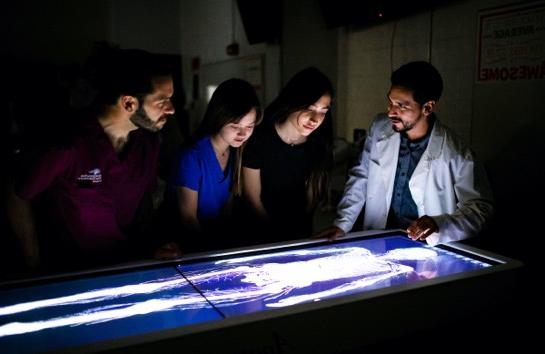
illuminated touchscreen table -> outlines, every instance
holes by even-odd
[[[287,351],[304,352],[311,349],[304,343],[305,335],[298,332],[296,339],[291,338],[292,332],[308,321],[326,320],[349,336],[349,328],[342,329],[346,317],[358,311],[369,320],[379,315],[381,306],[394,309],[420,292],[417,298],[429,303],[432,292],[447,284],[449,297],[464,294],[466,288],[477,294],[481,291],[471,279],[479,279],[480,286],[505,286],[504,277],[490,276],[505,273],[520,266],[519,262],[459,245],[432,247],[411,240],[399,232],[353,234],[335,243],[310,241],[196,256],[173,262],[163,262],[120,269],[113,274],[89,273],[70,279],[52,279],[49,283],[35,285],[31,282],[14,287],[7,285],[0,293],[0,353],[45,352],[55,350],[70,352],[79,351],[140,349],[143,353],[154,348],[174,348],[180,345],[189,350],[197,348],[201,352],[263,350],[269,341],[278,346],[279,337],[285,342],[289,337]],[[329,350],[314,338],[313,351]],[[241,342],[236,336],[252,334],[252,339]],[[322,330],[331,335],[331,328],[322,324]],[[448,295],[440,303],[448,303]],[[378,316],[374,325],[381,324]]]

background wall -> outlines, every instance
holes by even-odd
[[[540,219],[537,209],[529,207],[528,199],[542,196],[540,185],[545,178],[543,163],[544,145],[541,136],[545,119],[541,104],[545,96],[545,79],[513,82],[478,83],[475,78],[479,11],[518,3],[510,0],[488,0],[440,1],[442,5],[368,27],[344,26],[328,28],[324,14],[324,1],[314,0],[289,1],[279,0],[281,8],[281,30],[277,39],[257,44],[249,44],[236,2],[229,0],[167,0],[155,2],[143,0],[83,0],[75,2],[56,0],[21,0],[5,4],[0,16],[0,26],[6,35],[4,44],[0,48],[2,63],[0,71],[4,81],[0,111],[4,117],[15,117],[19,112],[31,110],[35,124],[45,124],[55,128],[53,117],[43,117],[43,111],[50,106],[38,99],[48,94],[45,83],[49,80],[58,80],[56,69],[82,63],[95,41],[104,40],[115,42],[125,48],[136,47],[178,57],[181,62],[179,76],[190,130],[198,124],[205,106],[205,88],[200,79],[218,83],[239,68],[244,59],[257,56],[262,58],[261,81],[265,105],[273,99],[282,85],[297,71],[306,66],[315,65],[331,77],[337,89],[334,111],[336,134],[350,142],[355,128],[367,129],[375,114],[385,110],[390,71],[409,60],[430,60],[442,72],[446,89],[438,107],[439,118],[467,141],[485,163],[492,181],[498,204],[498,221],[509,233],[519,235],[521,226],[526,231]],[[491,246],[525,258],[531,253],[522,245],[512,246],[509,237],[495,239]],[[3,159],[8,159],[12,145],[6,146],[15,129],[6,118],[2,124]],[[234,42],[239,43],[239,55],[229,56],[225,47]],[[256,13],[256,17],[266,20],[272,13]],[[14,96],[19,102],[18,109],[13,108]],[[342,5],[343,1],[329,3]]]
[[[32,0],[23,0],[6,3],[0,15],[1,25],[6,36],[0,49],[0,54],[12,56],[21,59],[59,63],[64,63],[83,60],[88,53],[94,40],[109,38],[111,17],[108,0],[84,0],[80,2],[70,2],[59,0],[38,1]]]
[[[336,29],[328,29],[322,12],[322,8],[318,2],[314,0],[301,0],[296,2],[284,2],[283,11],[283,32],[281,44],[282,50],[282,77],[284,83],[298,71],[308,66],[316,66],[328,76],[333,82],[337,82],[337,54],[336,56],[338,38]]]
[[[201,74],[210,77],[206,71],[221,73],[216,80],[208,80],[207,84],[218,84],[230,75],[238,74],[240,58],[259,56],[263,56],[262,69],[262,88],[265,103],[271,102],[279,89],[280,81],[279,69],[280,63],[280,47],[278,43],[265,43],[249,44],[235,0],[205,0],[196,2],[189,0],[180,0],[180,15],[179,19],[181,35],[181,50],[183,61],[183,79],[188,99],[188,107],[192,128],[196,127],[202,116],[206,105],[206,86],[200,82]],[[235,56],[227,55],[226,47],[233,42],[239,43],[239,54]],[[196,80],[202,84],[196,86]]]
[[[445,90],[438,106],[438,112],[442,121],[451,127],[468,142],[486,159],[493,157],[499,146],[506,143],[505,136],[510,135],[513,128],[525,126],[535,118],[535,103],[543,96],[545,80],[530,80],[513,83],[476,83],[476,53],[478,34],[478,11],[512,3],[511,1],[490,0],[486,1],[463,1],[374,27],[362,30],[351,30],[344,34],[346,44],[341,48],[346,59],[346,80],[347,90],[343,102],[346,106],[346,115],[339,118],[345,120],[344,129],[339,129],[339,134],[350,140],[353,128],[367,128],[376,113],[384,111],[386,102],[385,96],[388,89],[390,73],[405,62],[413,60],[430,60],[444,76]],[[516,120],[497,117],[517,116]],[[491,131],[491,124],[496,128]]]
[[[182,44],[179,15],[181,12],[182,3],[178,0],[144,1],[116,0],[108,2],[111,21],[110,22],[110,34],[109,39],[124,48],[139,48],[154,52],[166,54],[180,54]]]

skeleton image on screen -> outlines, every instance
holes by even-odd
[[[220,307],[228,305],[237,305],[248,301],[263,300],[266,307],[281,307],[334,296],[348,294],[388,282],[393,278],[417,276],[413,267],[398,263],[402,260],[416,260],[423,261],[438,256],[432,249],[420,248],[396,249],[379,256],[373,255],[369,250],[359,247],[342,248],[307,250],[297,250],[262,256],[247,257],[215,262],[214,267],[207,267],[199,271],[187,271],[185,267],[180,266],[185,276],[204,293],[207,298]],[[222,283],[230,284],[229,289],[236,289],[236,292],[218,290],[223,288]],[[286,263],[285,259],[295,259]],[[309,292],[301,291],[308,288]]]

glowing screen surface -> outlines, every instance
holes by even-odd
[[[4,291],[0,292],[0,353],[16,353],[39,352],[75,346],[110,339],[145,333],[222,318],[219,313],[212,308],[173,267],[54,283]]]
[[[0,291],[0,353],[39,352],[67,348],[181,327],[244,314],[331,298],[404,284],[413,284],[422,280],[481,269],[492,265],[457,251],[434,247],[410,240],[405,236],[387,236],[385,237],[347,240],[339,243],[277,248],[263,252],[246,252],[224,258],[207,257],[202,260],[143,270],[130,270],[113,275],[100,275],[73,280],[55,282]]]
[[[329,298],[347,295],[369,290],[416,282],[423,279],[427,279],[484,268],[490,266],[484,262],[442,249],[428,246],[401,236],[358,240],[316,247],[300,248],[272,253],[232,258],[216,261],[179,265],[178,267],[187,279],[202,292],[204,296],[227,316],[232,316]]]

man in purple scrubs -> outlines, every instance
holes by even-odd
[[[156,182],[159,147],[158,132],[175,110],[171,100],[173,93],[173,80],[170,71],[153,54],[138,50],[124,50],[106,47],[93,54],[89,60],[90,85],[95,93],[92,102],[92,113],[79,131],[68,144],[60,144],[47,150],[16,180],[8,207],[8,212],[13,231],[20,241],[25,264],[32,268],[42,265],[65,269],[131,260],[143,250],[135,235],[144,228],[137,221],[142,219],[139,211],[149,198]],[[166,248],[172,252],[177,256],[177,250]]]

